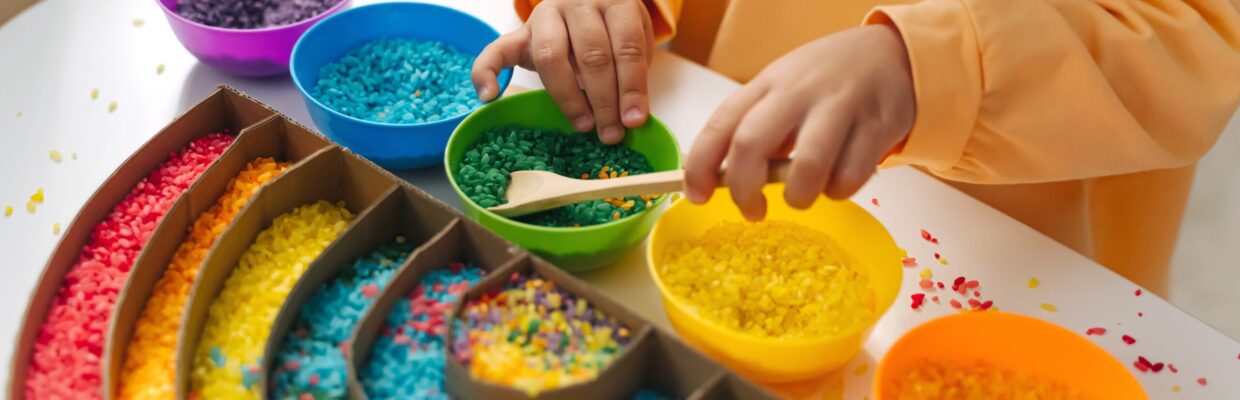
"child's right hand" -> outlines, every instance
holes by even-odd
[[[601,141],[608,144],[618,143],[624,136],[624,127],[634,128],[643,124],[648,117],[647,70],[654,46],[651,17],[641,0],[543,0],[533,10],[526,24],[517,30],[503,36],[486,47],[476,59],[472,71],[472,79],[481,101],[488,101],[498,96],[497,76],[502,69],[516,65],[538,72],[544,86],[577,131],[586,132],[596,128]]]

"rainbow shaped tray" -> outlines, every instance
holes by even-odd
[[[352,398],[364,398],[357,375],[389,311],[430,269],[464,257],[489,273],[465,294],[466,299],[476,298],[515,272],[534,273],[589,301],[631,329],[633,337],[625,351],[593,380],[540,393],[539,399],[625,399],[644,388],[658,389],[682,399],[756,399],[776,397],[730,371],[566,272],[489,232],[444,203],[262,103],[223,84],[215,92],[169,124],[120,165],[84,205],[55,248],[27,305],[11,363],[8,398],[24,399],[24,382],[38,332],[66,275],[96,225],[129,191],[167,156],[199,136],[229,130],[237,135],[231,146],[175,201],[134,263],[111,314],[103,352],[101,396],[114,399],[124,351],[131,339],[135,324],[156,284],[194,220],[209,208],[248,161],[261,156],[293,163],[286,172],[262,185],[217,240],[202,265],[184,309],[177,349],[177,398],[187,398],[192,352],[201,336],[208,309],[243,252],[274,217],[316,200],[343,201],[356,216],[344,232],[311,263],[283,304],[269,335],[259,383],[268,397],[273,355],[311,294],[353,260],[399,234],[419,244],[353,330],[350,340],[348,382]],[[448,393],[458,399],[526,399],[524,392],[473,379],[455,358],[448,355],[444,373]]]

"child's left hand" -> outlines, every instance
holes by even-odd
[[[870,177],[887,152],[903,141],[911,128],[915,114],[915,98],[907,53],[898,31],[893,26],[871,25],[833,34],[801,46],[772,63],[750,82],[728,98],[716,111],[693,145],[686,168],[686,196],[695,203],[706,202],[717,185],[721,163],[727,161],[723,180],[729,188],[733,199],[748,220],[761,220],[766,214],[766,200],[760,191],[766,181],[768,160],[793,143],[796,151],[786,183],[785,199],[793,208],[808,208],[822,192],[833,198],[846,198],[856,192]]]

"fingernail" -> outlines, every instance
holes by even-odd
[[[600,140],[607,144],[614,144],[620,142],[624,135],[623,129],[618,126],[612,126],[604,127],[600,135]]]
[[[475,89],[479,99],[483,101],[491,100],[489,99],[493,96],[490,92],[490,88],[488,84],[478,84],[480,85],[475,85]]]
[[[626,123],[633,124],[637,123],[641,119],[642,115],[641,110],[636,107],[630,107],[624,114],[623,118]]]
[[[705,195],[702,191],[698,190],[689,190],[685,192],[685,194],[687,199],[692,203],[697,204],[701,204],[705,203],[707,199]]]
[[[594,124],[593,118],[588,115],[583,115],[576,118],[573,123],[574,129],[580,132],[587,132],[593,128]]]

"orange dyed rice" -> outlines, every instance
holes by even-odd
[[[219,236],[261,185],[282,173],[290,165],[267,158],[259,158],[250,162],[229,184],[225,192],[210,209],[200,216],[190,227],[188,236],[181,244],[153,292],[135,327],[134,336],[127,349],[118,392],[118,399],[168,399],[175,396],[175,358],[176,338],[183,309],[188,297],[189,291],[209,250]]]
[[[1063,385],[1024,373],[1001,369],[979,363],[971,367],[963,367],[928,361],[924,361],[904,374],[890,389],[891,399],[898,400],[987,400],[995,399],[1028,400],[1052,400],[1087,399],[1079,390],[1073,390]]]

